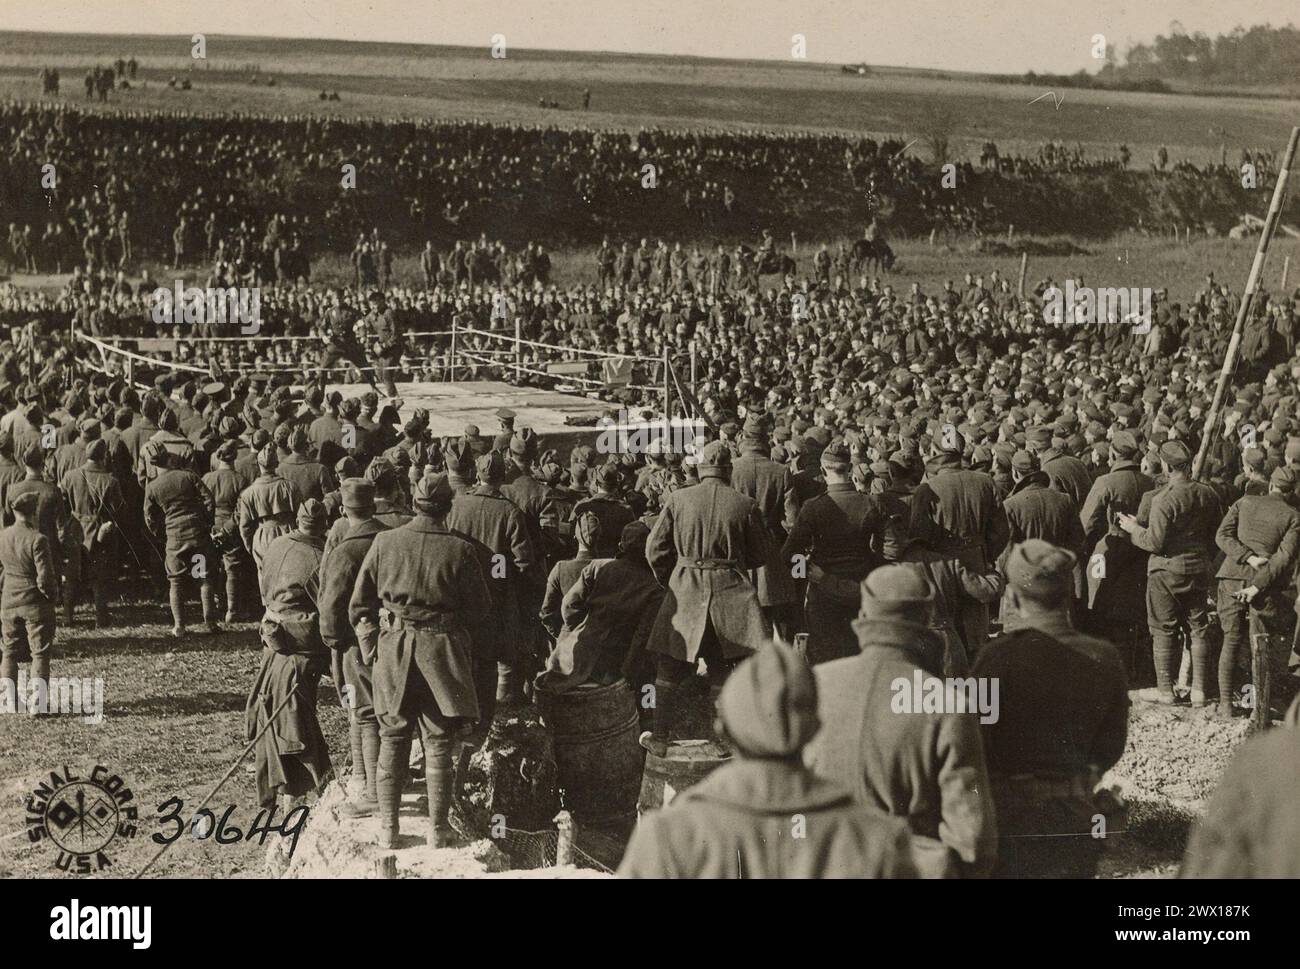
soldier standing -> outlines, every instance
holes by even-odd
[[[121,488],[113,474],[106,466],[108,443],[101,438],[89,443],[85,464],[67,473],[61,484],[79,528],[80,546],[77,551],[80,559],[78,575],[89,577],[95,608],[95,628],[105,628],[109,625],[108,586],[117,572],[117,525],[124,508]],[[64,612],[70,617],[76,603],[78,588],[70,581],[64,589]]]
[[[299,424],[290,433],[288,442],[291,453],[279,463],[278,474],[294,488],[298,504],[311,498],[322,502],[326,494],[337,489],[337,483],[333,471],[315,459],[311,452],[311,444],[307,430]]]
[[[30,662],[32,679],[44,684],[48,695],[50,652],[55,640],[58,593],[58,575],[50,540],[39,530],[37,517],[41,498],[35,491],[27,491],[14,497],[11,504],[16,522],[0,531],[0,658],[0,679],[10,684],[16,682],[19,663]]]
[[[699,658],[705,658],[714,698],[731,668],[769,638],[771,631],[748,573],[768,561],[767,537],[756,502],[730,487],[731,453],[723,441],[708,443],[697,461],[700,483],[668,493],[647,543],[647,558],[659,582],[668,592],[658,612],[646,649],[657,657],[653,730],[641,736],[642,746],[661,757],[667,752],[673,715],[674,692],[695,672]]]
[[[453,749],[458,735],[470,721],[484,717],[476,696],[475,665],[491,667],[493,610],[497,608],[473,544],[449,530],[446,520],[454,495],[443,474],[421,478],[415,493],[417,517],[406,525],[376,534],[363,561],[350,602],[349,617],[355,630],[361,659],[373,659],[374,708],[380,724],[377,788],[381,846],[394,847],[398,836],[398,810],[413,731],[418,721],[426,756],[426,782],[429,804],[430,846],[443,847],[455,842],[447,819],[453,793]],[[380,631],[379,612],[382,607],[392,615],[390,628]]]
[[[1096,835],[1096,815],[1105,813],[1094,793],[1102,775],[1122,756],[1127,735],[1128,696],[1123,664],[1114,646],[1074,630],[1069,616],[1076,556],[1039,540],[1031,540],[1013,548],[1005,566],[1009,584],[1008,607],[1017,613],[1014,628],[989,644],[975,661],[975,676],[999,685],[999,714],[982,727],[1000,835],[997,875],[1004,877],[1094,877],[1104,841]]]
[[[1139,469],[1137,439],[1127,430],[1117,430],[1112,437],[1108,451],[1110,471],[1095,480],[1080,513],[1088,558],[1084,570],[1088,591],[1088,610],[1085,631],[1115,645],[1120,651],[1131,679],[1136,678],[1138,646],[1147,636],[1144,595],[1147,555],[1130,541],[1117,522],[1121,513],[1135,513],[1141,505],[1142,496],[1154,488],[1154,481]]]
[[[855,655],[858,642],[851,625],[858,612],[858,584],[883,560],[882,551],[886,512],[878,496],[857,492],[850,480],[851,459],[847,448],[838,443],[828,446],[821,454],[820,463],[828,490],[803,505],[780,555],[787,571],[798,565],[800,555],[808,558],[813,566],[834,579],[846,580],[851,593],[845,596],[837,592],[833,582],[809,582],[805,606],[808,635],[808,659],[811,665]]]
[[[334,664],[348,716],[353,778],[361,780],[361,790],[339,809],[343,816],[355,818],[368,817],[378,810],[376,779],[380,742],[379,725],[373,702],[373,656],[363,658],[357,635],[349,619],[350,601],[362,563],[376,536],[389,528],[375,518],[375,484],[363,478],[349,478],[342,483],[341,490],[346,529],[335,545],[327,545],[321,568],[322,577],[320,600],[321,633],[326,644],[342,662]]]
[[[392,309],[388,308],[384,294],[378,291],[372,291],[367,299],[371,310],[363,320],[367,334],[370,364],[372,365],[375,385],[382,383],[386,395],[390,398],[397,398],[397,391],[393,376],[401,358],[403,336]]]
[[[1176,702],[1174,688],[1178,673],[1177,638],[1180,629],[1187,630],[1192,656],[1192,704],[1203,707],[1207,702],[1206,686],[1211,680],[1208,604],[1211,581],[1211,551],[1222,512],[1214,488],[1190,479],[1191,451],[1181,440],[1168,440],[1159,447],[1162,470],[1169,482],[1152,497],[1148,526],[1142,526],[1134,515],[1120,513],[1119,523],[1134,545],[1148,552],[1147,609],[1157,683],[1156,687],[1142,692],[1142,699],[1169,704]]]
[[[208,631],[212,633],[220,631],[216,619],[214,588],[216,557],[211,539],[215,506],[213,495],[194,472],[179,465],[180,460],[160,442],[152,441],[146,448],[146,456],[159,473],[145,488],[145,521],[155,535],[162,531],[165,548],[165,565],[169,586],[169,601],[174,623],[172,635],[179,638],[185,635],[184,603],[186,588],[192,578],[199,579],[203,619]]]
[[[903,878],[915,876],[906,824],[879,811],[855,804],[849,789],[813,775],[800,761],[800,751],[819,730],[817,683],[795,651],[774,642],[740,665],[722,690],[718,703],[719,729],[738,756],[662,809],[642,816],[617,872],[624,878]],[[806,820],[806,837],[796,839],[770,836],[793,816]]]
[[[1008,527],[1005,511],[997,499],[994,482],[988,474],[963,468],[962,458],[965,442],[959,431],[951,424],[944,424],[934,439],[926,477],[913,494],[909,532],[924,539],[937,552],[954,555],[972,572],[983,574],[999,556],[1007,541]],[[963,597],[960,607],[959,628],[969,656],[974,657],[987,639],[989,620],[989,606],[975,598]]]
[[[1249,634],[1256,708],[1264,722],[1271,718],[1269,706],[1284,708],[1290,698],[1290,690],[1276,692],[1266,688],[1288,684],[1287,658],[1291,644],[1291,624],[1295,621],[1289,589],[1300,550],[1300,514],[1287,501],[1294,491],[1296,477],[1292,468],[1280,467],[1271,472],[1268,495],[1247,495],[1232,504],[1217,530],[1216,543],[1225,556],[1216,576],[1218,583],[1218,618],[1224,634],[1218,668],[1219,696],[1218,715],[1231,718],[1234,674],[1244,637]]]
[[[759,413],[748,414],[743,428],[739,457],[734,459],[731,481],[733,488],[756,502],[767,533],[769,552],[768,561],[750,577],[757,589],[760,603],[775,626],[788,640],[798,624],[798,600],[789,560],[785,555],[783,546],[798,515],[799,506],[789,467],[770,459],[770,433],[767,422]]]
[[[246,482],[234,468],[239,452],[240,441],[234,439],[224,441],[215,451],[216,468],[203,476],[202,484],[213,497],[213,541],[221,555],[222,567],[225,578],[226,602],[225,622],[230,623],[237,621],[240,613],[241,593],[248,579],[248,567],[251,561],[240,536],[238,518],[239,499]]]
[[[238,510],[239,531],[244,546],[251,555],[258,575],[259,587],[263,585],[263,560],[266,550],[274,539],[292,531],[295,512],[299,504],[296,493],[290,483],[275,472],[280,460],[274,444],[268,443],[258,454],[259,476],[240,495]]]
[[[500,491],[505,471],[504,462],[499,453],[489,452],[478,457],[476,464],[479,484],[458,495],[446,517],[446,527],[475,543],[480,552],[483,571],[488,576],[500,635],[495,641],[497,668],[495,691],[490,688],[488,663],[481,663],[478,705],[484,710],[484,725],[489,724],[496,703],[509,704],[523,702],[524,672],[518,650],[520,642],[531,642],[522,611],[522,602],[534,602],[540,606],[545,584],[544,559],[534,545],[523,512]],[[535,608],[526,621],[532,625],[538,625]]]
[[[905,820],[912,833],[914,862],[921,877],[978,877],[988,874],[995,860],[996,829],[977,715],[910,708],[900,711],[894,684],[901,679],[910,686],[918,678],[938,675],[944,647],[937,632],[932,629],[934,592],[923,575],[903,564],[879,567],[861,583],[861,608],[854,627],[862,650],[856,655],[816,666],[820,730],[804,751],[804,762],[818,775],[852,792],[856,801]]]
[[[256,772],[260,805],[270,807],[278,796],[291,800],[319,789],[331,772],[328,747],[316,717],[317,693],[320,676],[329,669],[327,651],[320,634],[317,602],[325,523],[322,504],[310,499],[298,510],[297,529],[275,539],[267,546],[261,591],[266,608],[261,624],[262,661],[246,707],[246,736],[251,741],[281,705],[287,703],[275,718],[274,728],[263,734],[256,747]]]

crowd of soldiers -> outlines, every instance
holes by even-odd
[[[942,184],[905,141],[804,133],[643,130],[633,133],[456,122],[427,123],[306,117],[207,116],[158,112],[93,113],[69,104],[7,104],[0,108],[0,134],[11,149],[0,161],[0,208],[28,239],[26,247],[41,272],[81,264],[130,269],[146,256],[179,265],[214,259],[219,239],[236,276],[298,279],[308,253],[347,252],[361,234],[382,222],[392,254],[417,251],[431,236],[443,244],[483,232],[509,236],[512,248],[543,231],[572,244],[592,243],[613,229],[632,239],[696,225],[704,233],[734,240],[765,224],[787,224],[805,234],[839,232],[877,216],[892,219],[894,233],[921,234],[935,228],[1000,232],[1016,220],[1017,207],[1032,196],[1036,222],[1048,230],[1077,226],[1077,213],[1051,210],[1054,191],[1066,198],[1064,175],[1107,175],[1109,161],[1062,166],[1006,154],[993,167],[956,159],[956,184]],[[1241,172],[1225,164],[1198,167],[1182,162],[1170,172],[1188,183],[1186,198],[1217,198],[1240,184]],[[1174,216],[1179,225],[1235,219],[1237,205],[1229,213],[1188,210]],[[1143,226],[1143,212],[1134,209],[1123,224],[1100,226],[1103,231]],[[109,87],[130,65],[120,63],[98,73]],[[1160,194],[1150,186],[1131,194],[1136,204]],[[1150,209],[1144,222],[1151,226],[1174,213]],[[830,224],[828,211],[845,213],[846,222]],[[1271,177],[1260,153],[1258,181]],[[379,276],[383,251],[369,253]],[[285,266],[277,243],[294,252]]]
[[[748,816],[788,806],[798,797],[828,814],[818,836],[853,845],[824,873],[1027,876],[1095,873],[1102,842],[1085,834],[1106,811],[1095,785],[1124,749],[1130,684],[1143,701],[1242,716],[1263,687],[1280,711],[1294,692],[1291,653],[1300,516],[1292,504],[1300,463],[1294,300],[1264,297],[1201,481],[1188,474],[1235,297],[1211,278],[1185,310],[1161,299],[1148,332],[1069,317],[1047,326],[999,280],[973,277],[938,294],[842,293],[807,280],[799,317],[787,289],[763,302],[727,292],[693,299],[700,312],[684,317],[669,294],[654,331],[703,346],[705,433],[688,454],[658,445],[630,455],[576,447],[566,461],[505,412],[499,432],[433,437],[424,412],[402,419],[395,369],[372,368],[384,390],[345,396],[282,372],[188,379],[162,370],[146,394],[119,378],[57,365],[35,333],[0,350],[9,384],[0,389],[0,499],[13,526],[0,535],[5,597],[4,676],[26,661],[47,677],[58,603],[66,625],[87,588],[102,626],[124,572],[167,591],[176,636],[183,635],[196,587],[206,628],[255,614],[265,653],[248,705],[248,736],[271,736],[257,747],[260,796],[303,797],[329,776],[330,760],[314,711],[320,677],[328,672],[349,706],[354,816],[379,815],[381,840],[392,845],[408,750],[419,722],[433,845],[451,844],[452,763],[460,747],[481,743],[496,706],[525,703],[533,692],[626,680],[638,695],[653,692],[641,742],[652,755],[666,755],[689,698],[708,691],[736,760],[700,791],[637,832],[624,863],[627,874],[812,873],[803,847],[757,842],[682,866],[703,824],[745,831],[717,807],[749,794]],[[862,700],[912,674],[997,680],[1002,714],[989,724],[947,710],[898,716],[888,699]],[[405,335],[381,293],[371,293],[368,327],[398,349]],[[609,307],[593,338],[631,340],[651,327]],[[858,311],[857,325],[828,325]]]

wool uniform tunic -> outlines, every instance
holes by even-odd
[[[647,649],[683,662],[695,663],[709,631],[716,635],[723,658],[732,659],[747,655],[771,635],[748,572],[767,562],[768,540],[756,503],[716,477],[706,476],[699,483],[670,493],[646,544],[647,558],[661,585],[667,589]]]

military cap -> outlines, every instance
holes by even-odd
[[[376,486],[374,481],[358,477],[349,477],[342,481],[340,487],[341,500],[343,507],[359,510],[370,509],[374,507],[376,498]]]
[[[351,455],[346,455],[336,461],[333,467],[340,481],[349,478],[359,477],[361,473],[361,469],[356,460]]]
[[[226,439],[232,439],[236,438],[244,431],[245,427],[243,421],[236,417],[232,416],[222,417],[218,425],[218,430],[221,436]]]
[[[289,437],[288,443],[291,450],[298,453],[306,452],[310,446],[310,439],[306,430],[301,425],[294,428]]]
[[[1270,486],[1283,493],[1290,493],[1294,490],[1297,479],[1295,469],[1281,465],[1272,472],[1269,481]]]
[[[226,440],[217,448],[215,454],[218,459],[227,463],[233,463],[237,458],[239,451],[239,443],[235,440]]]
[[[313,406],[319,406],[324,400],[324,390],[318,385],[314,385],[307,390],[305,397],[307,403]]]
[[[378,485],[382,485],[390,482],[396,477],[396,468],[389,460],[383,457],[376,457],[366,468],[365,477]]]
[[[1110,441],[1111,448],[1122,458],[1130,458],[1136,455],[1139,449],[1137,439],[1131,432],[1121,429],[1113,434]]]
[[[554,486],[560,484],[563,479],[564,472],[564,468],[559,464],[554,461],[545,461],[537,468],[537,473],[539,478],[543,483]]]
[[[45,458],[45,454],[44,449],[36,442],[34,441],[29,443],[23,451],[21,458],[25,466],[33,468],[39,468],[43,466]]]
[[[309,534],[318,535],[324,531],[326,524],[326,515],[324,507],[320,501],[314,498],[309,498],[298,508],[297,519],[297,525],[300,530]]]
[[[1185,443],[1180,440],[1174,439],[1165,441],[1159,448],[1159,455],[1161,459],[1172,467],[1182,467],[1187,465],[1192,459],[1191,451]]]
[[[101,436],[103,427],[101,422],[95,418],[88,418],[80,422],[79,427],[81,440],[89,442],[97,439]]]
[[[278,467],[279,461],[279,454],[274,444],[268,443],[258,452],[257,461],[259,468],[265,471],[273,471]]]
[[[1248,447],[1243,450],[1242,455],[1243,464],[1248,468],[1255,471],[1262,471],[1266,460],[1267,456],[1263,449],[1256,447]]]
[[[1074,583],[1073,573],[1077,560],[1074,554],[1040,539],[1030,539],[1014,546],[1008,556],[1005,572],[1009,585],[1032,599],[1053,600],[1058,599],[1072,591]]]
[[[206,397],[212,400],[223,400],[226,393],[227,387],[225,383],[220,381],[211,381],[202,386],[201,391]]]
[[[495,416],[504,424],[512,423],[517,416],[514,411],[505,407],[495,410]]]
[[[428,514],[437,514],[450,509],[454,496],[454,492],[445,473],[438,473],[422,477],[416,486],[413,497],[416,508]]]
[[[931,618],[935,596],[932,586],[921,574],[906,565],[893,564],[876,568],[860,583],[860,597],[859,620],[899,620],[928,625]]]
[[[743,433],[748,437],[759,438],[767,436],[769,432],[769,423],[767,417],[763,413],[751,411],[746,417],[743,426]]]
[[[618,464],[611,462],[607,462],[596,469],[593,476],[596,485],[606,492],[612,492],[618,490],[622,481],[622,474]]]
[[[475,466],[479,479],[489,484],[499,483],[504,478],[505,470],[505,464],[501,455],[496,452],[490,451],[479,456],[475,462]]]
[[[289,439],[295,428],[291,423],[279,423],[275,428],[272,434],[272,439],[277,446],[288,449],[289,443]]]
[[[24,491],[11,501],[11,506],[15,512],[26,516],[30,516],[35,514],[39,505],[39,495],[34,491]]]
[[[820,463],[825,468],[841,471],[848,469],[851,463],[851,456],[848,448],[841,442],[835,442],[826,447],[820,455]]]
[[[360,414],[361,404],[359,398],[345,398],[339,403],[340,414],[345,417],[353,418]]]
[[[1012,469],[1023,474],[1027,474],[1039,470],[1039,462],[1036,456],[1025,450],[1021,449],[1016,451],[1012,456],[1011,461],[1011,465]]]
[[[89,460],[97,462],[102,462],[108,457],[108,442],[102,438],[97,438],[89,443],[86,452],[86,456]],[[162,449],[166,454],[166,448]]]
[[[1026,430],[1025,434],[1026,442],[1036,445],[1047,446],[1051,444],[1052,436],[1052,428],[1045,426],[1036,426]]]
[[[379,399],[378,394],[374,391],[366,391],[361,395],[360,399],[364,407],[372,408],[377,407]]]
[[[263,428],[257,428],[252,435],[251,443],[252,447],[255,451],[259,451],[272,441],[272,437],[270,433]]]
[[[1288,463],[1300,460],[1300,438],[1289,438],[1284,451],[1284,458]]]
[[[699,454],[695,463],[696,468],[701,471],[726,469],[731,467],[732,463],[731,452],[726,443],[722,441],[712,441],[705,445],[703,449]]]
[[[523,428],[514,432],[509,442],[509,448],[512,454],[523,456],[529,456],[535,453],[538,443],[537,434],[530,428]]]
[[[772,641],[763,645],[727,678],[717,702],[718,714],[729,742],[748,756],[785,758],[795,755],[813,738],[820,726],[817,708],[817,689],[815,676],[804,660],[791,647]]]

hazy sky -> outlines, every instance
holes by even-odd
[[[1178,20],[1188,32],[1224,33],[1239,24],[1283,26],[1297,15],[1296,0],[949,0],[523,0],[73,0],[0,0],[0,29],[159,34],[225,33],[487,46],[491,34],[505,34],[509,47],[617,51],[776,59],[790,57],[792,34],[805,35],[809,60],[1015,73],[1027,70],[1066,72],[1098,66],[1090,55],[1093,34],[1102,33],[1122,50],[1132,42],[1149,40]]]

